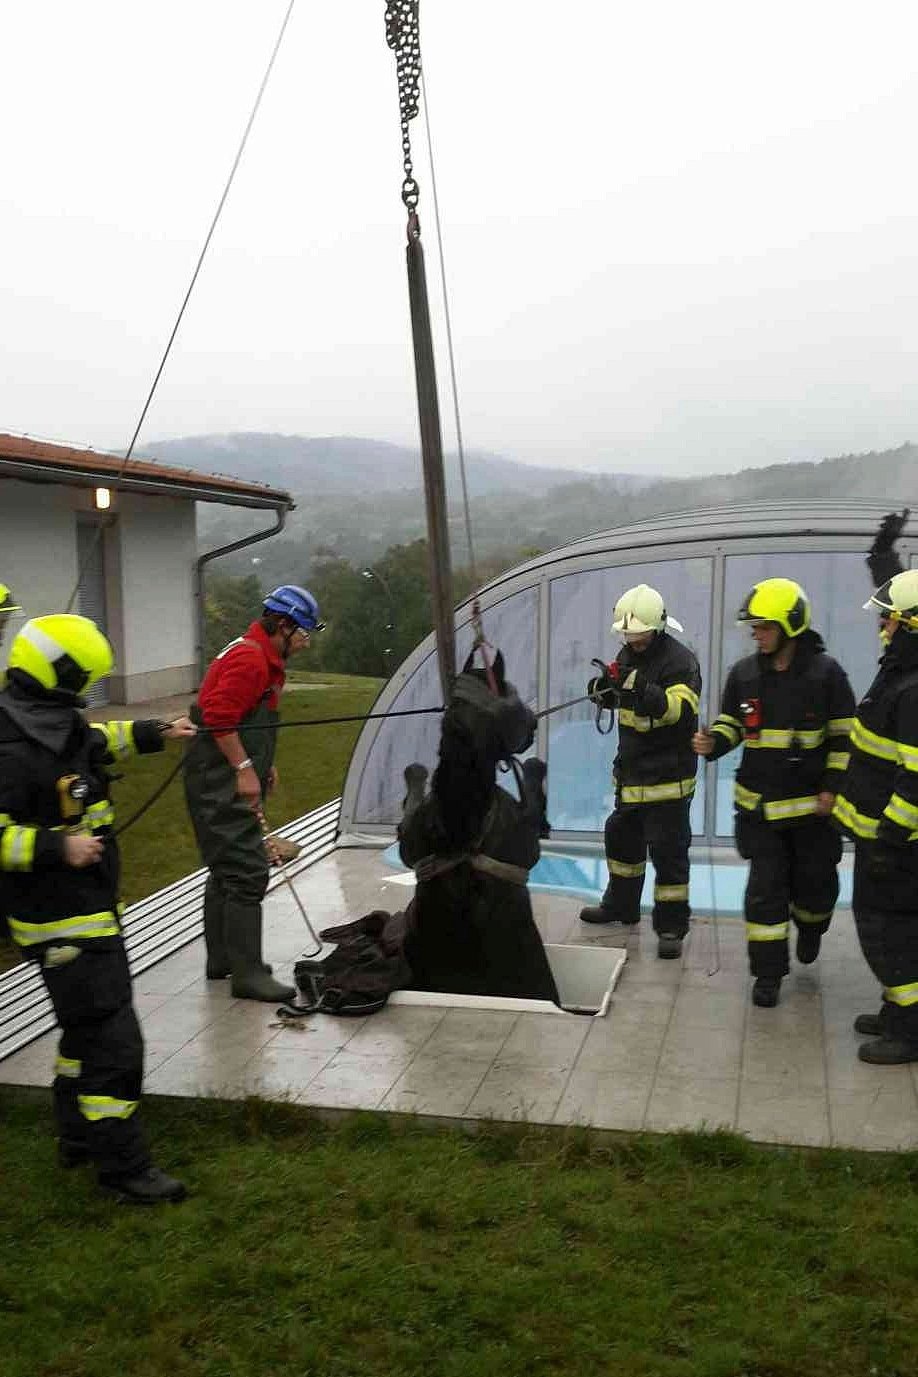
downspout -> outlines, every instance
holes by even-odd
[[[196,655],[199,678],[203,676],[205,669],[205,613],[204,590],[204,566],[213,560],[279,534],[284,528],[289,507],[285,505],[276,507],[276,522],[272,527],[237,540],[207,552],[198,558],[195,563],[195,595],[197,606],[197,638]]]

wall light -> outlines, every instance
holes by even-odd
[[[111,490],[105,487],[97,487],[94,493],[94,503],[96,511],[108,511],[111,505]]]

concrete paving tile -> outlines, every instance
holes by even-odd
[[[300,1100],[310,1105],[329,1107],[376,1109],[409,1064],[410,1056],[380,1056],[356,1055],[345,1049],[335,1055],[310,1083]]]
[[[56,1031],[52,1041],[45,1037],[0,1062],[0,1084],[31,1086],[50,1086],[53,1079],[58,1035]]]
[[[876,1067],[860,1061],[857,1054],[858,1047],[869,1039],[858,1035],[848,1028],[834,1036],[830,1036],[827,1043],[827,1078],[830,1089],[839,1091],[872,1093],[880,1084],[885,1088],[893,1088],[907,1101],[912,1091],[912,1078],[910,1066]]]
[[[678,991],[672,1013],[672,1029],[681,1031],[695,1028],[721,1031],[736,1036],[741,1035],[746,1011],[746,1002],[743,993],[735,990],[721,991],[682,985]]]
[[[246,1093],[244,1088],[243,1063],[237,1066],[216,1065],[206,1060],[193,1060],[178,1055],[174,1055],[146,1077],[144,1089],[147,1093],[195,1097],[238,1098]]]
[[[381,1108],[394,1111],[459,1117],[464,1115],[469,1104],[491,1067],[491,1061],[464,1054],[446,1054],[428,1055],[426,1046],[424,1052],[418,1055],[408,1066],[382,1102]]]
[[[409,1059],[424,1045],[444,1018],[446,1010],[420,1007],[386,1008],[366,1020],[363,1026],[347,1044],[349,1054],[373,1057],[403,1057]]]
[[[824,1091],[826,1080],[825,1055],[821,1033],[805,1033],[798,1035],[777,1029],[770,1033],[767,1029],[748,1030],[743,1048],[742,1075],[744,1083],[749,1082],[765,1083],[782,1087],[790,1093],[809,1091]]]
[[[887,1082],[886,1072],[905,1068],[871,1068],[882,1073],[882,1079],[872,1090],[852,1091],[829,1086],[829,1109],[833,1145],[868,1150],[914,1150],[918,1145],[918,1100],[906,1095],[898,1078],[892,1085]]]
[[[264,1049],[233,1073],[247,1094],[260,1095],[266,1098],[301,1100],[315,1077],[329,1065],[337,1053],[329,1048],[308,1053],[279,1050],[272,1045]]]
[[[335,1017],[330,1015],[317,1014],[280,1027],[271,1041],[270,1045],[279,1052],[284,1049],[303,1052],[310,1055],[327,1050],[334,1052],[347,1046],[368,1020],[364,1018]]]
[[[488,1072],[468,1106],[467,1114],[473,1118],[551,1123],[568,1080],[568,1071],[554,1067],[523,1065],[495,1065]]]
[[[649,1101],[653,1080],[653,1074],[635,1074],[626,1069],[606,1070],[582,1069],[578,1063],[568,1082],[554,1117],[554,1122],[560,1124],[580,1124],[609,1129],[636,1130],[641,1128]]]
[[[546,1067],[566,1071],[572,1067],[594,1020],[576,1015],[524,1014],[520,1015],[500,1051],[497,1061],[500,1066]]]
[[[576,1070],[609,1074],[616,1069],[634,1076],[653,1075],[659,1062],[666,1032],[666,1022],[653,1019],[644,1022],[621,1018],[614,1012],[605,1018],[592,1021],[576,1062]],[[658,1006],[646,1006],[656,1013]]]
[[[643,1127],[649,1130],[667,1132],[682,1130],[710,1130],[721,1127],[733,1128],[735,1124],[738,1081],[737,1077],[703,1079],[696,1077],[689,1080],[666,1069],[658,1073],[653,1085]]]
[[[477,1060],[485,1059],[490,1062],[498,1055],[516,1024],[520,1015],[487,1010],[449,1009],[422,1049],[424,1057],[439,1056],[445,1057],[464,1056]]]
[[[696,1078],[711,1080],[735,1079],[740,1069],[742,1045],[739,1029],[735,1032],[701,1026],[678,1026],[671,1021],[660,1053],[660,1070],[670,1076],[679,1076],[692,1081]]]
[[[226,1009],[223,1004],[201,1005],[194,1001],[187,1003],[173,997],[151,1013],[140,1019],[145,1038],[160,1044],[170,1044],[177,1049],[208,1027],[225,1017]]]
[[[775,1083],[752,1082],[743,1079],[740,1089],[740,1101],[737,1129],[757,1141],[788,1143],[811,1146],[828,1146],[830,1139],[827,1097],[824,1089],[790,1091],[785,1086]]]

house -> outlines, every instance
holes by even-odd
[[[116,672],[92,692],[92,704],[133,703],[190,691],[198,681],[203,651],[203,570],[211,559],[278,533],[294,503],[289,493],[256,483],[165,466],[146,459],[133,459],[125,466],[120,456],[0,433],[0,580],[12,588],[24,611],[14,615],[12,634],[25,618],[69,609],[92,618],[104,629],[115,649]],[[274,522],[220,549],[200,552],[196,532],[196,503],[211,502],[247,507],[273,515]]]

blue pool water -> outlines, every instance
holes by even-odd
[[[529,888],[533,891],[580,899],[588,903],[597,901],[605,888],[608,874],[605,857],[553,853],[543,855],[530,874]],[[747,870],[744,864],[718,864],[714,866],[705,861],[692,864],[690,878],[690,904],[698,913],[712,908],[721,913],[741,913]],[[840,873],[841,892],[838,906],[850,906],[853,874],[848,866],[841,866]],[[652,905],[654,875],[652,866],[648,864],[642,898],[642,908],[649,912]],[[383,861],[395,870],[406,870],[399,857],[397,843],[384,850]]]

